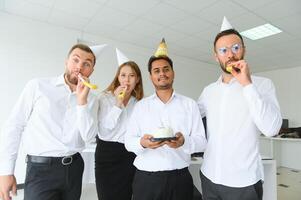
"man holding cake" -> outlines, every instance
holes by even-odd
[[[167,49],[164,39],[160,45],[154,56],[149,59],[148,68],[152,82],[155,88],[155,93],[137,103],[130,119],[125,137],[125,145],[128,150],[135,153],[137,156],[134,163],[137,169],[134,179],[133,188],[133,199],[136,200],[166,200],[189,200],[193,198],[193,181],[188,169],[190,161],[190,155],[195,152],[199,152],[205,149],[206,142],[204,130],[196,102],[189,98],[176,93],[173,88],[174,75],[173,64],[172,60],[167,55]]]
[[[250,75],[248,64],[244,59],[245,51],[245,47],[243,39],[239,32],[232,28],[232,27],[225,17],[220,33],[215,37],[214,46],[214,52],[216,60],[219,64],[222,70],[222,74],[218,80],[205,88],[200,97],[198,102],[202,118],[206,116],[208,139],[208,144],[204,156],[204,161],[201,168],[202,191],[204,200],[261,200],[263,195],[262,181],[263,179],[263,168],[259,151],[258,138],[261,132],[267,136],[272,136],[277,134],[281,126],[282,120],[274,86],[271,80],[261,77]]]

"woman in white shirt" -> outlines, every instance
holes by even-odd
[[[136,169],[133,164],[135,154],[127,151],[124,146],[124,137],[128,120],[137,101],[143,98],[143,89],[141,72],[137,64],[132,61],[128,61],[122,64],[121,64],[112,82],[104,92],[99,97],[100,108],[99,117],[99,131],[97,139],[97,144],[95,156],[95,170],[97,194],[99,199],[104,200],[130,200],[132,196],[132,183],[134,174]]]

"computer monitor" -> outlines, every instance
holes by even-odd
[[[288,129],[289,127],[289,120],[288,119],[284,119],[283,118],[282,123],[281,129]]]

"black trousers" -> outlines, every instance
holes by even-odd
[[[135,154],[127,151],[122,143],[114,142],[109,142],[101,140],[97,138],[97,145],[95,155],[95,169],[96,187],[97,191],[98,199],[105,200],[131,200],[132,196],[132,185],[133,179],[136,169],[133,164],[135,158]]]
[[[137,170],[135,176],[133,186],[133,200],[193,200],[193,182],[192,177],[188,170],[188,168],[184,168],[184,169],[168,171],[153,172],[149,172]]]
[[[81,156],[78,152],[73,158],[72,163],[67,165],[63,165],[60,158],[39,157],[34,157],[33,161],[29,160],[27,162],[26,176],[25,180],[24,195],[24,200],[79,200],[81,195],[82,185],[82,178],[84,167],[84,163]],[[50,162],[46,162],[48,158]],[[69,162],[70,160],[65,161]]]
[[[262,182],[261,180],[254,184],[246,187],[237,188],[235,187],[230,187],[218,184],[216,184],[211,181],[205,176],[200,172],[201,181],[202,185],[202,191],[203,199],[206,200],[262,200],[263,193]]]

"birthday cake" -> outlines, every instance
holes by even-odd
[[[173,131],[172,129],[168,127],[169,128],[162,127],[158,129],[153,135],[154,138],[170,138],[174,137]]]

